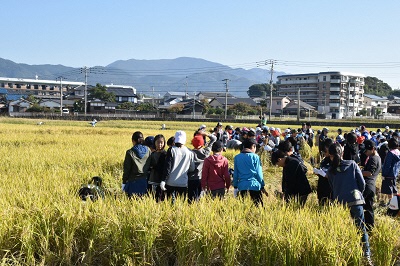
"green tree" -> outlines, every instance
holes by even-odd
[[[29,109],[28,107],[26,111],[29,112],[44,112],[45,110],[45,108],[41,106],[37,103],[33,103],[31,107],[30,105]]]
[[[82,100],[77,100],[79,101],[75,101],[73,105],[73,108],[74,112],[83,112],[84,110],[84,101]]]
[[[261,84],[254,84],[250,86],[247,92],[248,96],[252,98],[258,97],[263,98],[265,98],[270,92],[270,85],[265,83]]]
[[[250,114],[248,113],[254,109],[248,104],[244,103],[243,103],[238,103],[234,105],[230,107],[229,106],[230,113],[234,115],[239,115]]]
[[[135,105],[131,102],[125,102],[121,104],[117,107],[120,109],[129,110],[134,110],[135,108],[134,109]]]
[[[136,108],[137,108],[138,111],[154,111],[157,109],[151,104],[153,103],[148,102],[145,102],[138,104]],[[182,108],[183,110],[183,107]]]
[[[39,103],[39,100],[36,98],[35,97],[33,94],[29,94],[31,95],[27,95],[29,96],[26,98],[29,102],[34,103]]]
[[[168,109],[169,112],[172,113],[178,113],[182,111],[184,107],[184,105],[182,104],[176,103],[178,104],[175,104]]]
[[[102,84],[97,83],[95,87],[91,90],[91,95],[90,93],[91,98],[96,99],[97,99],[108,102],[115,102],[115,97],[114,93],[108,92],[106,87],[101,85]]]
[[[371,77],[369,76],[364,79],[365,81],[365,83],[364,88],[365,94],[371,94],[379,96],[388,96],[392,94],[393,92],[392,88],[387,84],[375,77]]]

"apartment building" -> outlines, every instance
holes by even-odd
[[[365,75],[352,73],[332,71],[333,72],[324,72],[304,74],[283,75],[278,76],[277,89],[278,96],[286,96],[292,99],[298,99],[316,108],[319,114],[325,114],[327,118],[339,119],[346,117],[355,117],[359,111],[363,109],[364,97],[364,81]]]
[[[31,94],[41,97],[39,96],[50,98],[56,97],[60,98],[60,87],[62,87],[62,91],[66,92],[68,88],[72,88],[83,85],[85,84],[82,82],[75,82],[63,80],[48,80],[30,79],[14,78],[0,77],[0,88],[6,89],[10,93],[22,93]]]

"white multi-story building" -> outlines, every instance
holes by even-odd
[[[303,74],[286,75],[278,76],[277,89],[279,96],[287,96],[293,99],[300,97],[300,100],[313,106],[317,109],[318,113],[324,114],[328,117],[333,119],[347,117],[354,117],[359,111],[363,109],[364,85],[364,75],[344,72],[334,72],[326,72]]]
[[[14,78],[0,77],[0,88],[6,89],[10,92],[32,94],[38,96],[42,96],[51,98],[51,96],[56,97],[60,97],[60,88],[62,85],[62,93],[66,92],[68,88],[74,88],[85,84],[82,82],[78,82],[63,80],[48,80],[30,79]]]

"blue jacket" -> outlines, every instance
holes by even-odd
[[[390,151],[386,154],[385,160],[382,167],[382,176],[386,178],[390,178],[393,179],[397,177],[399,173],[400,169],[400,158],[399,156],[394,154]]]
[[[259,191],[264,187],[264,183],[261,162],[259,157],[257,154],[250,152],[243,151],[234,157],[234,165],[233,186],[240,191],[245,190],[250,190]]]
[[[332,188],[333,194],[333,199],[337,200],[341,203],[347,204],[348,206],[361,205],[365,203],[362,193],[364,190],[366,184],[361,171],[358,165],[352,160],[342,160],[338,168],[336,173],[332,173],[331,169],[327,172],[327,176]]]

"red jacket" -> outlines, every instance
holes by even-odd
[[[208,157],[204,160],[201,182],[202,189],[215,190],[225,188],[229,188],[231,184],[231,180],[228,169],[228,161],[225,157],[220,154],[215,154]]]

